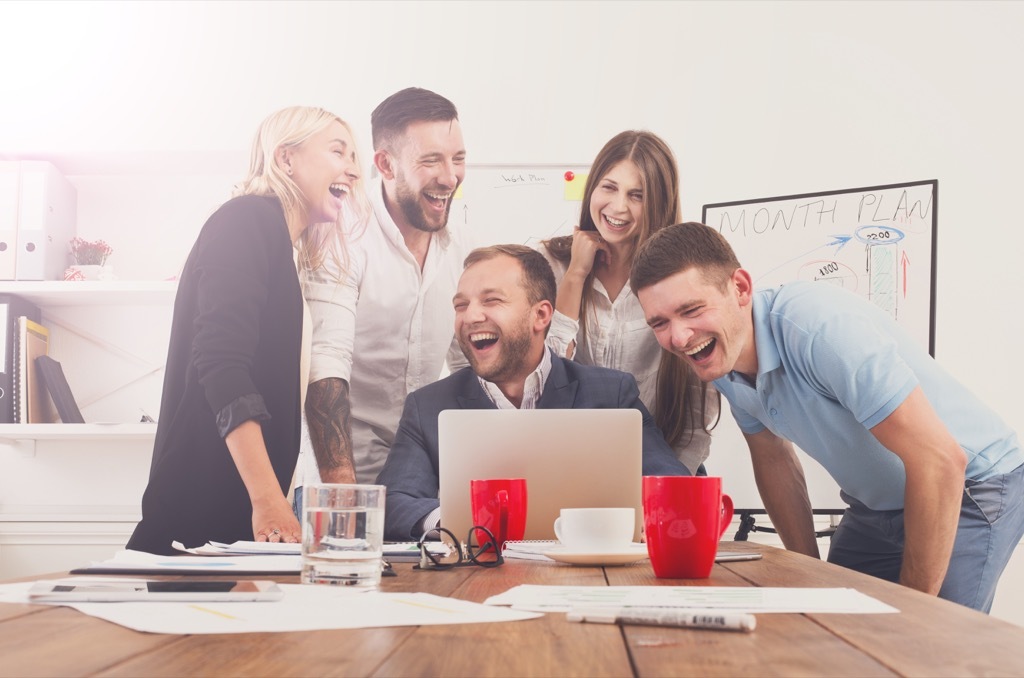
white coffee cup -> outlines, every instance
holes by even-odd
[[[554,531],[561,545],[568,550],[581,553],[613,553],[625,551],[631,545],[635,523],[635,508],[567,508],[560,511],[560,516],[554,521]]]

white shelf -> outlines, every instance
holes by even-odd
[[[51,307],[92,305],[99,306],[116,306],[139,305],[149,306],[173,304],[177,286],[177,281],[0,281],[0,293],[16,294],[39,306]]]
[[[38,160],[51,162],[66,176],[93,175],[124,176],[194,176],[198,174],[243,177],[250,161],[248,149],[222,150],[166,150],[113,151],[43,152],[0,152],[0,160]]]
[[[154,440],[157,427],[155,423],[82,424],[72,424],[54,423],[52,424],[0,424],[0,443],[47,440],[58,441],[62,440],[88,442],[108,440]]]

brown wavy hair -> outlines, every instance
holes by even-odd
[[[679,178],[676,160],[669,146],[658,136],[648,131],[630,130],[619,133],[607,142],[595,158],[586,181],[579,222],[581,231],[597,231],[589,208],[592,196],[600,181],[619,163],[628,160],[635,164],[640,173],[643,193],[643,204],[635,235],[634,252],[662,228],[681,221]],[[683,441],[688,431],[687,444],[697,428],[709,431],[706,414],[706,395],[708,386],[700,381],[685,362],[670,353],[662,351],[659,365],[653,416],[672,447]],[[572,236],[563,236],[543,241],[553,259],[566,263],[571,260]],[[587,336],[586,316],[591,300],[596,267],[588,275],[584,285],[579,316],[582,338]],[[694,392],[700,392],[699,402],[695,402]],[[719,410],[711,427],[717,424]]]

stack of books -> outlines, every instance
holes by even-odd
[[[66,423],[85,423],[59,363],[47,355],[49,346],[49,330],[41,324],[41,313],[38,307],[23,298],[9,294],[0,294],[0,423],[50,423],[59,421]]]

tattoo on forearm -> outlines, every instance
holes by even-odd
[[[351,413],[348,381],[337,378],[327,378],[310,384],[307,394],[305,412],[311,440],[318,466],[321,470],[344,469],[354,470],[354,465],[351,435]]]

